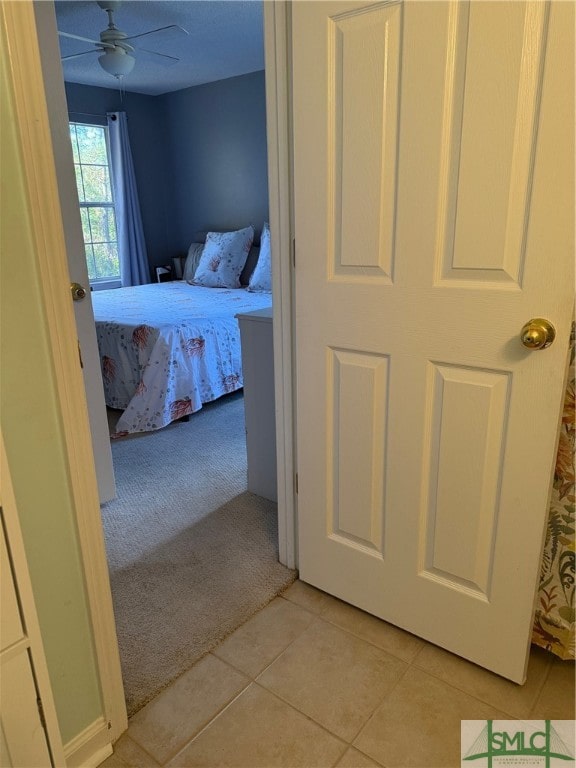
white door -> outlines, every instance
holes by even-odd
[[[297,367],[300,576],[305,581],[517,682],[523,682],[563,387],[573,295],[573,10],[572,2],[294,2],[293,13]],[[548,318],[557,329],[556,341],[549,348],[531,352],[520,343],[520,328],[534,316]]]
[[[17,593],[14,585],[3,527],[0,527],[0,568],[2,603],[0,649],[0,672],[2,680],[1,692],[0,765],[15,768],[50,766],[51,762],[46,735],[42,725],[37,699],[38,698],[30,659],[28,655],[28,645],[19,610]]]
[[[5,456],[3,443],[0,438],[1,487],[0,496],[0,698],[0,765],[4,768],[45,768],[65,765],[64,756],[32,592],[7,461]]]
[[[101,504],[116,496],[115,481],[99,356],[89,286],[89,281],[85,255],[68,124],[68,114],[60,61],[54,6],[52,2],[34,2],[34,9],[43,68],[44,88],[49,97],[47,102],[66,243],[70,280],[84,286],[88,291],[85,299],[74,302],[75,317],[83,367],[83,373],[91,431],[96,473]]]

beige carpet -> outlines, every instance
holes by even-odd
[[[102,508],[127,705],[130,716],[293,581],[296,573],[278,563],[276,505],[246,491],[246,462],[243,402],[241,394],[231,395],[205,407],[186,423],[178,423],[157,432],[125,438],[112,444],[119,497]]]

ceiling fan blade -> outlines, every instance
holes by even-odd
[[[146,58],[139,55],[142,53],[149,57],[153,58],[154,62],[161,65],[166,66],[173,66],[181,60],[175,57],[164,54],[154,51],[137,47],[136,50],[138,53],[138,58]]]
[[[65,61],[73,59],[84,56],[90,54],[96,53],[100,53],[102,52],[96,49],[91,49],[93,50],[86,51],[79,53],[65,56],[61,57],[61,61]]]
[[[126,37],[125,40],[127,41],[139,39],[146,37],[150,35],[161,33],[165,36],[176,34],[182,35],[189,35],[188,31],[179,25],[169,25],[154,30],[136,35]]]
[[[114,48],[114,45],[110,43],[105,43],[99,40],[95,40],[81,36],[69,33],[58,31],[59,36],[81,41],[89,43],[107,48]]]

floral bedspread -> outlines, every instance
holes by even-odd
[[[571,356],[557,456],[541,571],[532,641],[536,644],[549,650],[564,660],[575,659],[575,643],[576,615],[574,602],[575,592],[575,446],[576,442],[575,399],[576,376],[575,367],[575,335],[573,327],[571,342]]]
[[[92,297],[106,402],[109,407],[123,410],[114,437],[159,429],[177,419],[199,410],[203,404],[243,386],[239,324],[234,315],[271,306],[271,295],[248,292],[244,289],[208,288],[190,285],[182,281],[93,292]]]

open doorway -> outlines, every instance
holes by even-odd
[[[182,467],[182,471],[190,474],[189,467],[186,466],[186,462],[187,461],[183,460],[184,456],[183,452],[179,451],[173,460],[174,467]],[[215,402],[213,411],[216,411],[221,404],[223,408],[224,404],[216,403]],[[124,98],[127,105],[129,96],[129,94],[125,94]],[[233,404],[240,402],[237,397],[236,401],[229,401]],[[166,261],[162,254],[161,259],[163,262]],[[177,425],[179,426],[186,427],[191,425]],[[125,568],[127,569],[123,569],[124,573],[130,568]],[[166,106],[165,103],[168,99],[164,99],[164,106]],[[146,439],[146,435],[141,441],[142,442]],[[217,226],[215,222],[214,221],[214,225]],[[263,80],[263,73],[262,78]]]

